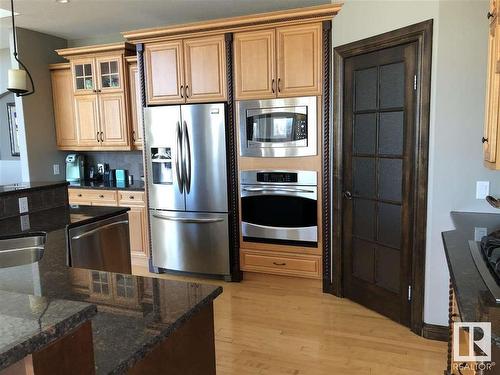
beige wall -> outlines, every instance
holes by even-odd
[[[455,1],[360,1],[347,0],[340,13],[334,20],[333,33],[333,45],[337,46],[429,19],[434,19],[431,107],[428,215],[425,306],[424,319],[426,323],[447,325],[448,293],[448,272],[441,237],[441,231],[453,229],[449,213],[454,210],[486,212],[496,212],[485,201],[475,200],[475,180],[490,180],[490,193],[500,195],[500,172],[492,172],[483,167],[481,139],[483,130],[488,24],[485,17],[488,7],[487,0]]]
[[[30,71],[35,83],[36,90],[35,94],[29,96],[16,98],[16,107],[19,114],[20,124],[20,145],[23,181],[55,181],[64,179],[64,174],[53,175],[53,164],[58,163],[63,173],[65,154],[57,150],[56,144],[50,73],[47,64],[64,61],[53,50],[67,47],[67,40],[29,30],[18,28],[17,33],[18,50],[20,58]]]

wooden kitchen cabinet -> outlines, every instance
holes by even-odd
[[[183,44],[185,68],[185,98],[187,103],[214,101],[223,101],[227,99],[226,88],[226,70],[225,47],[224,35],[211,37],[191,39],[184,40]]]
[[[183,60],[182,49],[182,41],[171,41],[154,44],[147,44],[144,51],[145,59],[146,82],[147,98],[148,104],[162,104],[179,103],[183,102],[184,90]]]
[[[129,139],[129,129],[127,125],[126,114],[125,93],[106,93],[98,96],[99,102],[100,126],[100,138],[101,146],[118,149],[122,147],[126,148],[130,146]]]
[[[100,141],[99,113],[98,110],[98,99],[96,95],[92,94],[88,95],[76,95],[74,98],[75,122],[75,127],[78,139],[77,147],[83,147],[87,146],[91,147],[98,146]]]
[[[277,28],[276,32],[277,42],[277,91],[278,97],[320,95],[322,86],[321,75],[321,41],[322,23],[314,23],[316,24],[283,27]]]
[[[236,33],[234,37],[234,47],[236,100],[321,95],[322,84],[321,63],[322,48],[321,43],[322,23],[311,23],[277,28],[273,29]]]
[[[140,78],[137,66],[137,61],[136,57],[127,58],[129,79],[129,89],[131,113],[132,133],[132,140],[134,148],[140,150],[143,148],[143,127],[141,95]]]
[[[484,135],[482,140],[485,165],[492,169],[500,169],[500,160],[496,157],[499,153],[498,148],[500,144],[498,138],[499,132],[500,90],[500,72],[499,68],[500,54],[500,31],[496,8],[495,1],[491,1],[490,14],[490,28],[488,46],[487,88],[486,99],[485,118]]]
[[[234,69],[235,77],[236,99],[238,100],[258,98],[261,99],[276,97],[275,88],[276,65],[275,62],[275,29],[236,33],[234,36],[234,46],[235,64]]]
[[[130,99],[128,83],[129,76],[125,72],[125,56],[133,54],[133,47],[126,43],[65,49],[55,51],[60,55],[70,60],[74,119],[73,129],[77,139],[67,145],[63,139],[58,135],[58,143],[60,149],[83,150],[132,150],[131,134],[132,130],[130,110]]]
[[[145,197],[145,193],[141,192],[137,192],[119,191],[119,206],[130,207],[129,216],[130,243],[132,259],[132,263],[147,266],[148,258],[149,241],[148,240],[148,223],[146,202]]]
[[[214,102],[227,100],[226,65],[224,35],[145,44],[145,65],[147,100],[148,104],[177,104],[201,102]]]
[[[56,135],[56,139],[58,148],[63,149],[71,148],[78,145],[78,136],[75,124],[75,118],[73,100],[73,90],[71,69],[69,64],[62,63],[60,64],[50,64],[52,90]]]

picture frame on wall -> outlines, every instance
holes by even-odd
[[[7,111],[9,130],[10,139],[11,153],[12,156],[20,156],[19,143],[19,132],[18,119],[16,111],[15,102],[7,103]]]

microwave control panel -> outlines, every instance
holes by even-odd
[[[305,120],[301,120],[297,122],[296,129],[295,140],[298,140],[307,139],[307,127],[306,122]]]

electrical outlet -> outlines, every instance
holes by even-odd
[[[485,199],[489,194],[489,181],[477,181],[476,184],[476,199]]]
[[[30,226],[29,215],[21,215],[20,218],[21,230],[24,231],[29,230],[30,228]]]
[[[59,175],[60,173],[60,168],[59,164],[54,164],[53,167],[53,174],[55,175]]]
[[[29,211],[28,202],[28,198],[26,197],[22,197],[21,199],[20,197],[18,201],[19,205],[19,212],[20,214],[25,213]]]
[[[475,227],[474,230],[474,241],[479,242],[481,241],[484,236],[487,236],[487,228],[481,227]]]

